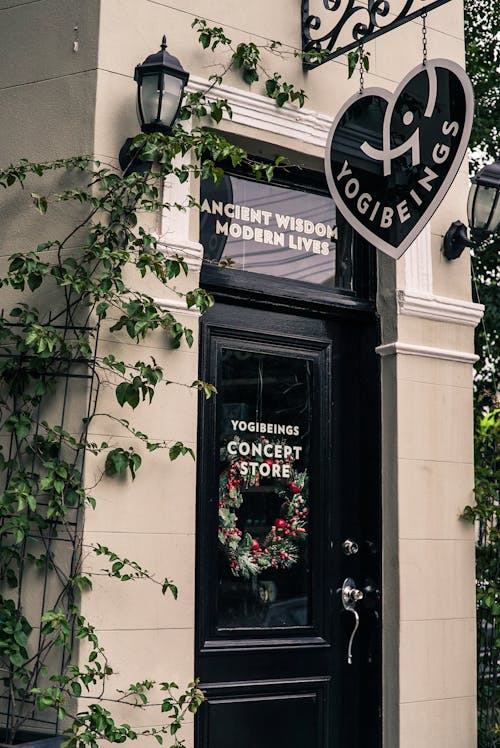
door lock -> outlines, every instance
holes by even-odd
[[[359,549],[358,544],[354,540],[350,539],[346,539],[342,544],[342,548],[345,554],[345,555],[349,556],[357,554]]]
[[[348,577],[344,581],[341,589],[342,603],[345,610],[352,612],[355,619],[355,624],[349,640],[347,655],[347,660],[349,665],[352,664],[352,647],[354,638],[359,626],[359,615],[355,607],[357,601],[363,599],[363,592],[359,589],[357,589],[354,579]]]
[[[355,603],[363,598],[364,594],[361,590],[348,586],[343,588],[343,604],[346,609],[352,609]]]

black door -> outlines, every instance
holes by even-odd
[[[201,405],[199,442],[196,671],[207,698],[196,719],[196,748],[376,748],[380,743],[380,565],[378,372],[375,351],[377,336],[374,314],[337,313],[333,316],[258,308],[249,304],[218,303],[203,317],[201,377],[216,384],[218,394]],[[351,640],[359,615],[359,629]]]

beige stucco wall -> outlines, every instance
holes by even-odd
[[[382,357],[384,563],[384,748],[415,748],[426,745],[461,748],[474,746],[475,720],[474,542],[472,529],[459,519],[460,510],[472,499],[472,371],[466,354],[472,351],[473,316],[443,319],[443,299],[470,301],[468,253],[450,264],[440,255],[441,240],[451,220],[464,217],[468,172],[465,163],[432,222],[425,281],[409,271],[409,260],[379,259],[379,304],[382,333]],[[265,69],[278,71],[306,92],[311,128],[317,116],[318,138],[307,138],[289,125],[296,115],[277,112],[222,125],[269,154],[287,151],[291,158],[321,167],[326,121],[359,86],[356,74],[349,82],[344,57],[305,74],[290,51],[300,46],[300,7],[285,0],[245,2],[242,10],[232,0],[44,0],[29,4],[0,0],[0,40],[5,61],[0,74],[1,163],[23,157],[44,159],[90,151],[106,161],[115,159],[125,138],[136,133],[134,66],[157,48],[164,32],[170,48],[195,78],[206,78],[228,59],[225,52],[203,53],[190,26],[195,15],[222,26],[234,42],[280,40],[285,46],[281,58],[264,54]],[[87,514],[84,543],[100,542],[142,564],[159,579],[169,576],[180,586],[177,603],[146,582],[122,584],[105,576],[95,577],[93,594],[83,600],[83,613],[93,620],[115,670],[117,688],[142,678],[188,682],[194,675],[195,464],[186,456],[171,464],[161,451],[145,456],[145,466],[134,481],[102,479],[102,463],[88,460],[86,480],[98,500],[98,510]],[[133,361],[153,355],[176,383],[157,392],[153,407],[138,407],[133,424],[156,439],[180,440],[196,449],[197,394],[186,386],[198,376],[198,342],[174,352],[160,333],[138,351],[128,339],[102,334],[100,355],[110,352]],[[371,67],[364,84],[394,89],[401,78],[421,60],[420,22],[413,22],[367,45]],[[463,64],[463,23],[457,3],[450,3],[428,15],[429,56],[448,57]],[[146,219],[160,237],[192,258],[191,286],[197,286],[199,248],[196,214],[188,216]],[[91,436],[125,446],[131,442],[121,429],[105,417],[94,422]],[[131,410],[119,408],[107,382],[101,386],[99,412],[130,418]],[[38,223],[17,222],[15,204],[6,213],[19,244],[39,231]],[[396,291],[411,292],[428,303],[427,316],[413,312]],[[261,82],[249,88],[232,71],[224,83],[250,95],[262,93]],[[175,307],[175,293],[146,285],[145,290]],[[180,320],[197,331],[197,315],[177,308]],[[149,714],[134,711],[132,724],[152,724]],[[75,23],[78,27],[78,52],[73,51]],[[131,721],[124,707],[115,716]],[[187,187],[194,195],[196,183]]]

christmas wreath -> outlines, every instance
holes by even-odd
[[[248,532],[243,532],[237,527],[238,520],[237,509],[243,505],[243,490],[256,485],[260,479],[258,471],[255,475],[242,474],[241,466],[245,461],[243,457],[238,456],[231,459],[230,465],[221,473],[219,489],[219,522],[218,535],[219,541],[228,559],[233,576],[248,578],[258,575],[268,569],[288,569],[298,561],[300,553],[299,544],[303,543],[307,536],[308,512],[308,480],[307,471],[299,472],[293,468],[293,460],[289,458],[290,467],[289,477],[279,479],[278,497],[282,501],[280,515],[274,521],[264,539],[260,542]],[[271,465],[273,461],[268,459],[264,461]]]

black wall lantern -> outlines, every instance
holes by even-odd
[[[162,37],[161,49],[156,53],[148,56],[144,62],[135,67],[134,79],[138,85],[138,114],[142,131],[146,133],[159,132],[166,134],[170,133],[180,107],[185,86],[189,78],[189,74],[183,68],[178,59],[167,52],[166,35]]]
[[[184,70],[179,60],[167,51],[166,36],[162,38],[160,50],[146,58],[143,63],[136,66],[133,79],[137,82],[137,110],[142,132],[147,133],[159,132],[167,135],[171,132],[181,105],[184,90],[189,78],[189,73]],[[130,150],[131,137],[122,146],[119,157],[120,165],[125,172],[129,167],[130,161],[134,159],[134,155]]]
[[[500,225],[500,160],[484,167],[472,180],[472,184],[469,192],[467,210],[471,238],[469,239],[467,233],[467,227],[460,221],[453,222],[444,237],[443,246],[443,254],[449,260],[458,258],[466,246],[476,247],[491,234],[496,232]]]

